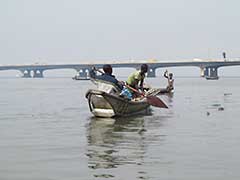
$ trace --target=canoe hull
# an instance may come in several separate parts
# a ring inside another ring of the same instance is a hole
[[[158,95],[165,94],[173,94],[174,92],[173,88],[172,90],[170,90],[166,88],[160,88],[159,91]]]
[[[105,92],[97,90],[89,90],[86,95],[86,97],[88,100],[90,111],[95,115],[93,116],[102,117],[106,117],[123,116],[127,116],[145,113],[148,113],[150,105],[147,103],[146,99],[142,99],[141,101],[131,101],[127,99],[117,96],[113,94],[109,94]]]
[[[214,77],[208,76],[204,77],[208,80],[218,80],[220,78],[218,76]]]
[[[90,78],[88,77],[75,76],[71,78],[74,80],[90,80]]]
[[[145,94],[149,96],[163,95],[166,94],[173,94],[174,93],[174,89],[162,88],[152,88],[148,90]]]

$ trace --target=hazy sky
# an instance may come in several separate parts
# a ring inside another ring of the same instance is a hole
[[[53,63],[93,61],[109,60],[114,59],[120,60],[133,59],[143,59],[176,60],[198,58],[221,58],[222,51],[226,51],[229,57],[240,57],[240,51],[239,47],[240,37],[240,25],[239,21],[240,17],[240,0],[142,0],[41,0],[0,0],[0,20],[1,24],[0,33],[0,64],[15,64],[39,62]]]

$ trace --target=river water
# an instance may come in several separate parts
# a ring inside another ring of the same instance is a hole
[[[88,89],[94,87],[90,81],[75,81],[69,78],[50,78],[36,79],[0,78],[0,180],[85,180],[106,179],[123,180],[127,179],[170,180],[227,180],[240,179],[240,162],[239,158],[240,146],[240,82],[239,78],[221,78],[216,81],[208,81],[202,78],[175,78],[175,92],[173,96],[160,96],[168,104],[169,109],[152,108],[152,115],[139,116],[124,118],[106,119],[94,118],[90,112],[84,95]],[[167,81],[160,78],[148,79],[148,83],[155,87],[163,86]]]

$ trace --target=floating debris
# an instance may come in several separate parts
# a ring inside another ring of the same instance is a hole
[[[224,96],[228,96],[232,95],[232,93],[224,93]]]
[[[212,104],[213,107],[220,107],[222,105],[220,104]]]
[[[223,111],[224,109],[224,107],[220,107],[219,106],[218,111]]]
[[[99,175],[94,175],[94,177],[99,178],[112,178],[116,177],[110,174],[101,174]]]
[[[145,129],[140,129],[138,132],[138,134],[143,134],[141,133],[148,131]]]

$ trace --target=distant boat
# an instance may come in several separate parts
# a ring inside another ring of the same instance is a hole
[[[71,78],[74,80],[90,80],[90,78],[88,77],[82,77],[77,75]]]
[[[165,94],[173,94],[174,92],[173,88],[172,90],[168,90],[167,88],[160,88],[160,93],[159,91],[158,95]]]
[[[206,76],[205,78],[208,80],[218,80],[220,78],[217,76]]]

